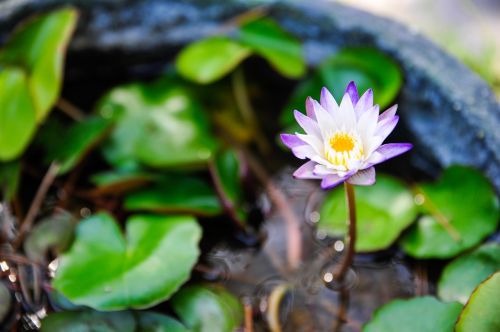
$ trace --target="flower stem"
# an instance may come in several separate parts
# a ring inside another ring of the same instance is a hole
[[[345,275],[352,263],[355,251],[356,235],[356,216],[355,197],[354,188],[351,184],[346,181],[344,185],[346,197],[346,201],[348,212],[348,235],[346,240],[347,244],[347,249],[344,256],[342,261],[337,270],[335,276],[338,281],[343,281]]]

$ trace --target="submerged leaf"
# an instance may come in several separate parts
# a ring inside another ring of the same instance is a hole
[[[440,298],[446,301],[457,301],[465,304],[476,287],[489,276],[493,273],[500,270],[500,245],[496,243],[491,243],[482,246],[472,252],[458,258],[447,265],[441,275],[438,285],[438,293]]]
[[[212,37],[207,39],[201,40],[191,44],[181,51],[176,60],[176,67],[179,73],[184,77],[195,82],[203,84],[211,83],[223,77],[233,70],[246,58],[251,54],[251,50],[247,47],[226,37]]]
[[[136,332],[136,323],[133,314],[127,311],[117,312],[111,312],[107,313],[88,310],[90,311],[68,311],[49,314],[42,322],[42,332],[58,332],[81,331],[89,332],[93,331],[106,332]]]
[[[418,186],[418,193],[423,201],[420,211],[424,214],[402,239],[401,243],[405,252],[416,258],[439,258],[443,259],[452,257],[478,244],[496,229],[499,221],[500,213],[498,201],[492,187],[486,178],[479,172],[470,168],[458,166],[448,168],[436,183],[426,183]]]
[[[217,145],[216,141],[209,129],[209,122],[200,105],[193,97],[188,90],[169,77],[166,77],[150,84],[137,83],[115,88],[106,95],[99,103],[98,110],[101,115],[106,118],[112,118],[116,123],[107,145],[104,148],[104,154],[107,160],[117,168],[128,169],[137,169],[141,163],[153,167],[170,168],[202,165],[206,165]]]
[[[499,299],[500,289],[500,271],[493,274],[476,288],[472,294],[469,300],[463,309],[456,324],[455,331],[460,332],[478,331],[485,332],[495,332],[500,331],[500,303]]]
[[[14,198],[18,190],[21,172],[20,165],[19,161],[13,161],[6,163],[0,163],[0,197],[3,197],[3,199],[9,201]]]
[[[462,307],[459,303],[442,303],[432,297],[428,296],[426,297],[418,297],[407,300],[395,300],[385,305],[376,311],[372,320],[363,327],[363,332],[452,332],[454,324],[459,314]]]
[[[401,232],[409,226],[415,219],[417,215],[417,209],[413,202],[413,196],[404,184],[397,180],[386,175],[378,175],[376,185],[367,187],[355,186],[357,221],[357,235],[356,250],[362,252],[379,250],[387,248],[397,239]],[[328,193],[319,211],[318,229],[334,236],[342,236],[346,233],[347,227],[346,217],[347,211],[343,188],[338,188]]]
[[[187,326],[195,331],[202,332],[211,332],[215,331],[224,332],[231,332],[241,324],[242,320],[242,306],[236,298],[223,289],[206,286],[194,285],[182,289],[176,294],[172,300],[172,305],[175,311]]]
[[[169,298],[189,277],[191,270],[199,255],[198,243],[201,235],[201,230],[195,219],[189,216],[166,216],[138,215],[130,217],[126,224],[126,235],[124,236],[113,218],[107,214],[101,213],[80,222],[77,228],[76,238],[71,248],[62,258],[53,283],[54,288],[59,291],[74,303],[88,306],[100,310],[116,310],[128,308],[147,308]]]

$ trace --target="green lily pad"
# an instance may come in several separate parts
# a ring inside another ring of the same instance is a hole
[[[293,116],[293,109],[304,110],[305,100],[309,96],[319,100],[321,88],[327,87],[339,103],[345,91],[347,84],[351,81],[355,81],[359,91],[360,95],[369,88],[373,88],[374,98],[374,102],[380,105],[381,109],[386,108],[395,98],[399,91],[402,84],[402,74],[397,64],[386,55],[375,49],[363,47],[361,48],[344,48],[320,65],[312,76],[299,84],[281,115],[280,120],[281,124],[286,127],[295,123]]]
[[[155,180],[156,176],[152,174],[139,170],[121,170],[119,169],[95,174],[91,176],[90,181],[98,187],[91,191],[93,194],[100,195],[121,195],[143,186]]]
[[[468,331],[495,332],[500,331],[500,304],[499,300],[500,288],[500,271],[493,274],[476,288],[472,294],[469,300],[463,309],[460,315],[455,328],[455,332],[470,332]]]
[[[209,216],[220,214],[222,210],[221,204],[213,188],[207,183],[195,177],[184,176],[179,174],[174,176],[166,177],[151,187],[142,189],[128,195],[125,199],[124,205],[127,210],[136,211],[149,211],[163,213],[184,213]]]
[[[100,213],[80,222],[77,228],[76,238],[71,248],[62,258],[53,283],[54,288],[76,304],[84,305],[100,310],[118,310],[128,308],[147,308],[167,299],[189,278],[191,270],[199,255],[198,243],[201,235],[201,230],[194,218],[189,216],[166,216],[138,215],[130,217],[126,224],[126,233],[125,237],[112,217],[104,213]]]
[[[20,168],[20,162],[16,161],[5,163],[0,163],[0,195],[4,197],[5,200],[9,201],[14,198],[17,193],[19,185],[21,169]]]
[[[68,311],[56,313],[52,313],[43,319],[41,331],[44,332],[70,332],[74,331],[83,332],[135,332],[137,325],[132,313],[127,311],[117,312],[110,312],[106,313],[102,312],[87,310],[89,311]]]
[[[243,224],[246,220],[246,214],[241,205],[243,201],[243,191],[241,186],[240,171],[240,162],[236,153],[231,150],[226,150],[216,155],[210,170],[218,192],[224,206],[224,208],[230,210],[230,214],[234,214],[233,218],[237,219],[236,221]]]
[[[304,75],[306,71],[306,66],[301,42],[282,29],[276,22],[268,18],[264,18],[251,21],[243,25],[240,29],[238,39],[268,61],[280,74],[290,78],[298,78]]]
[[[98,106],[99,113],[106,118],[111,118],[116,121],[116,125],[104,150],[105,157],[115,167],[125,169],[136,169],[142,163],[148,166],[166,168],[206,165],[217,145],[215,139],[210,131],[208,119],[199,104],[188,91],[173,79],[166,77],[150,84],[137,83],[115,88],[102,99]]]
[[[456,259],[445,267],[438,284],[438,294],[440,298],[446,301],[457,301],[465,304],[476,287],[489,276],[493,273],[500,270],[500,245],[496,243],[490,243],[482,246],[470,253]]]
[[[172,299],[172,305],[174,310],[181,319],[188,327],[197,332],[210,332],[214,331],[225,332],[230,332],[239,327],[242,321],[242,307],[238,300],[234,298],[231,294],[221,289],[198,285],[194,285],[181,289]]]
[[[1,282],[0,283],[0,322],[3,322],[5,318],[6,318],[10,311],[12,303],[12,297],[10,292],[5,285]]]
[[[29,88],[36,111],[36,118],[39,123],[44,119],[58,98],[61,89],[65,51],[77,21],[78,16],[76,9],[66,8],[43,15],[38,16],[26,21],[16,29],[0,53],[0,64],[15,66],[26,71]]]
[[[77,222],[72,214],[62,211],[42,220],[35,225],[23,243],[25,253],[28,258],[36,262],[40,262],[41,263],[46,261],[46,257],[49,251],[56,255],[60,254],[69,247],[73,238],[73,232]]]
[[[24,151],[31,140],[36,128],[36,111],[33,104],[30,93],[27,78],[25,74],[21,69],[0,67],[0,161],[10,161],[18,157]]]
[[[497,228],[500,214],[499,203],[489,182],[480,172],[466,167],[455,166],[447,169],[436,183],[428,183],[418,186],[417,190],[423,201],[420,211],[424,214],[402,239],[401,244],[405,252],[416,258],[438,258],[443,259],[452,257],[478,244]]]
[[[399,237],[400,233],[414,221],[417,215],[417,209],[413,201],[413,196],[404,184],[397,180],[386,175],[377,175],[376,185],[367,187],[355,186],[357,221],[357,234],[356,251],[361,252],[374,251],[387,248]],[[328,193],[319,211],[318,229],[334,236],[343,236],[347,229],[347,211],[344,192],[343,188],[338,188]]]
[[[458,303],[443,303],[432,297],[431,296],[413,298],[408,300],[394,300],[380,308],[376,311],[371,321],[363,327],[363,332],[452,332],[456,320],[463,306]]]
[[[141,312],[138,316],[138,324],[139,326],[138,331],[141,332],[189,332],[189,330],[176,320],[168,316],[152,312]]]
[[[212,37],[191,44],[181,51],[176,60],[176,67],[179,73],[187,79],[198,83],[205,84],[211,83],[225,76],[233,70],[246,58],[251,54],[251,50],[247,47],[226,37]]]
[[[70,128],[65,135],[66,139],[60,141],[60,143],[52,147],[48,151],[46,158],[47,161],[51,162],[55,160],[61,164],[59,173],[63,174],[68,172],[84,159],[84,158],[104,137],[110,128],[112,123],[110,120],[98,117],[93,117],[81,122],[77,123]]]

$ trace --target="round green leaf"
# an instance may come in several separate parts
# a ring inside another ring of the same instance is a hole
[[[482,246],[470,253],[456,259],[445,267],[438,284],[438,294],[440,298],[446,301],[457,301],[465,304],[476,287],[484,280],[493,273],[500,270],[500,245],[496,243],[490,243]]]
[[[78,15],[75,9],[66,8],[48,14],[35,17],[23,23],[13,34],[0,54],[0,64],[5,64],[22,68],[28,74],[28,82],[36,110],[36,117],[39,122],[43,120],[57,100],[61,89],[65,51],[71,35],[76,25]]]
[[[205,84],[211,83],[221,78],[226,75],[234,69],[246,58],[251,54],[251,50],[247,47],[226,37],[212,37],[191,44],[181,51],[176,60],[176,66],[179,73],[185,78],[198,83]]]
[[[414,298],[407,300],[395,300],[385,305],[376,311],[372,320],[363,327],[363,332],[452,332],[454,324],[459,314],[462,307],[460,303],[443,303],[432,297],[431,296]]]
[[[492,188],[487,179],[477,171],[466,167],[454,166],[446,170],[438,182],[419,185],[418,190],[423,200],[421,211],[424,214],[402,239],[402,247],[409,255],[419,258],[450,258],[476,245],[497,228],[500,212],[498,201]],[[452,226],[447,228],[443,227],[443,221]]]
[[[242,309],[241,305],[237,299],[229,293],[221,289],[216,289],[208,286],[194,285],[182,289],[172,298],[172,305],[176,313],[187,326],[197,332],[211,332],[215,331],[222,332],[230,332],[239,327],[242,321]]]
[[[43,319],[41,331],[44,332],[136,332],[136,323],[133,314],[127,311],[117,312],[111,312],[107,313],[94,311],[69,311],[49,314],[46,318]]]
[[[492,275],[477,287],[472,294],[469,300],[463,309],[460,315],[455,328],[455,332],[468,332],[472,331],[489,332],[496,332],[500,331],[500,303],[499,299],[500,291],[500,271]]]
[[[404,184],[394,178],[384,175],[377,175],[377,181],[375,185],[366,187],[360,186],[355,187],[357,222],[357,235],[356,250],[362,252],[379,250],[387,248],[397,239],[401,232],[413,222],[417,215],[417,210],[413,202],[413,196]],[[318,229],[335,236],[343,236],[347,229],[347,211],[344,190],[340,187],[330,192],[326,197],[319,211],[320,215]]]
[[[207,183],[197,178],[180,175],[166,177],[152,187],[142,189],[128,195],[125,199],[124,205],[127,210],[136,211],[149,211],[163,213],[186,213],[200,215],[216,215],[222,213],[222,208],[219,200],[213,188]]]
[[[30,142],[36,128],[36,112],[30,95],[27,78],[23,71],[19,69],[9,68],[0,68],[0,161],[9,161],[14,159],[22,153]]]
[[[186,89],[176,84],[172,79],[165,78],[149,84],[138,83],[116,88],[106,95],[99,104],[98,109],[102,117],[112,117],[117,123],[104,150],[104,154],[107,160],[116,167],[132,169],[137,168],[140,163],[155,167],[182,167],[203,164],[207,163],[216,147],[215,139],[210,132],[208,120],[200,106]]]
[[[74,216],[67,212],[63,211],[56,213],[49,217],[37,223],[27,237],[23,244],[25,253],[27,257],[36,262],[45,262],[47,254],[50,249],[54,254],[59,254],[66,249],[70,245],[73,238],[73,233],[76,223]]]
[[[239,40],[244,44],[248,46],[265,59],[280,73],[285,76],[291,78],[298,78],[305,74],[306,66],[301,43],[295,38],[285,31],[275,22],[269,18],[265,18],[251,21],[243,25],[240,29]]]
[[[284,109],[280,119],[283,126],[289,126],[295,123],[293,116],[293,109],[303,110],[306,98],[309,96],[319,100],[321,88],[326,87],[331,91],[337,101],[340,101],[345,91],[347,84],[351,81],[355,81],[360,94],[369,88],[373,89],[375,103],[379,104],[382,109],[386,108],[394,99],[398,93],[402,84],[402,74],[397,64],[386,55],[375,49],[362,47],[364,48],[346,48],[341,50],[318,67],[315,73],[309,78],[300,83],[291,98],[288,104]]]
[[[189,332],[189,330],[176,320],[168,316],[152,312],[139,312],[138,315],[138,324],[139,326],[138,331],[141,332]]]
[[[59,172],[61,174],[67,173],[69,171],[84,159],[84,158],[104,137],[111,125],[111,121],[98,117],[93,117],[81,122],[77,123],[70,128],[65,135],[66,139],[59,141],[59,144],[51,147],[48,151],[46,158],[47,161],[51,162],[55,160],[61,164]]]
[[[76,238],[70,250],[62,257],[60,266],[53,281],[53,286],[75,304],[86,305],[99,310],[117,310],[127,308],[146,308],[167,299],[189,278],[190,272],[199,255],[198,242],[202,232],[194,218],[187,216],[163,216],[139,215],[130,217],[126,225],[126,237],[121,233],[120,229],[111,216],[101,213],[82,221],[77,228]]]

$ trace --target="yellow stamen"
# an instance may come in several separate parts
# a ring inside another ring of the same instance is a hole
[[[327,141],[325,145],[325,156],[328,161],[334,165],[341,166],[344,170],[348,170],[349,164],[354,161],[358,161],[362,159],[363,155],[363,149],[362,144],[359,138],[356,134],[350,133],[343,131],[336,131]]]
[[[352,150],[354,146],[354,140],[352,136],[344,132],[339,132],[330,138],[329,142],[331,147],[337,152],[348,152]]]

